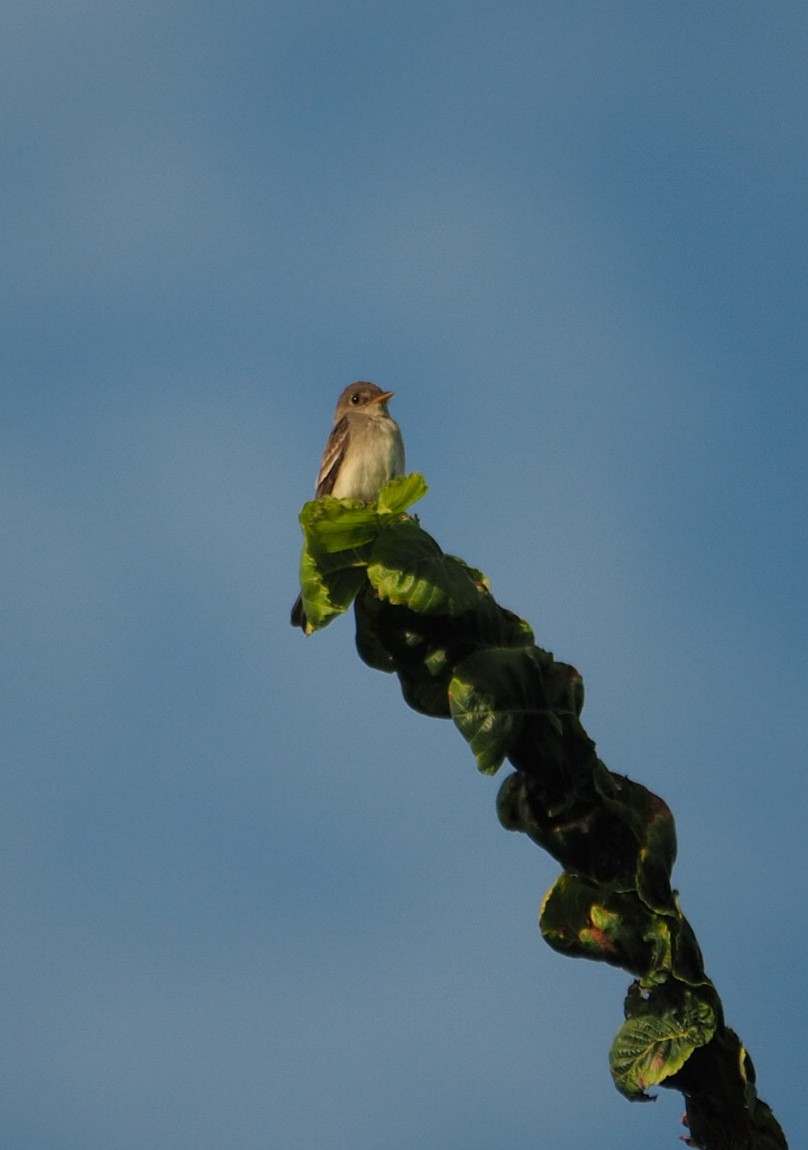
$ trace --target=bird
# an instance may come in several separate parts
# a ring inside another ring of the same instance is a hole
[[[389,414],[387,404],[394,394],[366,381],[360,381],[347,385],[340,395],[334,415],[333,426],[323,450],[315,491],[316,500],[328,495],[368,502],[376,498],[382,487],[391,479],[404,474],[405,460],[404,444],[399,426]],[[305,628],[305,615],[300,595],[291,610],[291,625]]]

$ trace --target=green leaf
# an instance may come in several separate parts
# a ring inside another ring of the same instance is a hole
[[[674,896],[677,912],[677,927],[672,938],[672,969],[677,978],[694,986],[703,985],[709,981],[706,976],[701,950],[692,927],[680,909],[678,896]]]
[[[428,487],[422,475],[415,472],[408,475],[395,478],[391,480],[380,490],[377,502],[378,515],[399,515],[428,492]]]
[[[620,917],[604,905],[602,894],[595,885],[574,875],[561,875],[545,898],[540,912],[540,927],[543,938],[557,951],[575,956],[615,963],[619,955],[616,939],[619,933]]]
[[[443,620],[435,620],[379,599],[368,582],[355,601],[357,651],[362,659],[373,667],[398,674],[405,701],[417,711],[435,717],[449,718],[448,684],[456,657],[446,637],[447,630]]]
[[[378,499],[369,503],[326,496],[306,503],[300,512],[299,519],[304,535],[304,544],[300,565],[301,592],[306,618],[306,632],[310,633],[323,627],[339,614],[345,611],[364,582],[363,568],[367,565],[371,545],[384,525],[423,495],[428,489],[421,475],[415,473],[392,480],[380,491]]]
[[[372,551],[368,566],[368,577],[379,597],[397,605],[403,605],[420,614],[456,616],[465,613],[477,605],[484,594],[466,567],[457,560],[445,555],[435,541],[410,517],[390,523],[381,530]]]
[[[676,836],[675,825],[671,812],[665,803],[645,787],[633,780],[612,774],[604,767],[593,775],[594,784],[605,809],[625,826],[636,839],[637,849],[634,883],[640,896],[650,908],[662,914],[676,914],[676,909],[670,883],[671,874],[676,855]]]
[[[365,504],[357,500],[337,499],[330,495],[305,503],[298,517],[304,532],[307,547],[314,552],[329,554],[360,547],[372,541],[378,532],[379,526],[375,504]]]
[[[662,913],[671,907],[672,895],[670,882],[677,851],[676,829],[672,813],[662,799],[643,788],[644,793],[643,814],[645,844],[639,853],[637,872],[637,890],[649,906]]]
[[[707,1044],[716,1032],[716,1017],[712,1006],[696,993],[684,990],[679,1002],[672,1006],[663,993],[657,1001],[651,994],[643,1004],[644,1013],[629,1017],[618,1032],[610,1051],[610,1067],[617,1089],[631,1100],[648,1100],[647,1089],[662,1082],[677,1073],[695,1050]]]
[[[521,734],[526,717],[542,714],[543,695],[541,684],[541,673],[532,648],[486,648],[472,655],[457,665],[449,686],[449,697],[452,718],[463,736],[469,743],[482,773],[492,774],[496,772]]]
[[[651,966],[653,950],[648,938],[649,929],[655,920],[634,892],[611,892],[577,875],[563,874],[544,898],[540,915],[540,928],[545,941],[560,953],[602,961],[638,975],[645,975]]]
[[[336,498],[329,495],[307,502],[300,512],[299,519],[308,547],[315,552],[333,553],[360,547],[374,540],[382,525],[392,517],[399,515],[409,506],[424,495],[428,489],[423,477],[418,472],[392,480],[382,488],[377,499],[366,503],[358,500]]]
[[[306,620],[305,631],[309,634],[326,626],[329,622],[348,608],[366,579],[362,566],[345,566],[325,571],[317,558],[308,548],[304,547],[301,557],[300,570],[301,593]]]

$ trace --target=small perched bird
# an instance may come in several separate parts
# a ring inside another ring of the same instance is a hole
[[[370,382],[356,382],[345,388],[341,394],[335,411],[333,426],[323,451],[314,498],[332,495],[338,498],[351,498],[368,502],[376,498],[381,488],[391,479],[403,474],[405,463],[404,447],[400,429],[387,410],[387,403],[394,393],[382,389]],[[303,627],[306,622],[301,599],[299,595],[291,611],[291,625]]]

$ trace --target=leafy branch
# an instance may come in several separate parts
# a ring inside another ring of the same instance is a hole
[[[451,718],[470,746],[481,772],[493,775],[507,758],[514,770],[499,789],[498,816],[505,829],[524,832],[565,868],[543,901],[540,918],[541,935],[556,951],[617,966],[634,976],[624,1003],[625,1019],[612,1044],[609,1063],[616,1088],[631,1101],[649,1101],[649,1089],[659,1086],[681,1090],[686,1104],[687,1145],[705,1150],[788,1150],[785,1138],[770,1108],[756,1096],[754,1067],[737,1034],[725,1025],[721,1000],[705,972],[700,948],[670,883],[677,848],[673,816],[664,801],[639,784],[606,768],[580,722],[584,693],[580,673],[537,646],[528,623],[497,604],[482,573],[443,551],[406,510],[428,490],[422,476],[414,474],[391,481],[372,504],[328,497],[305,504],[300,516],[305,541],[300,565],[307,634],[322,628],[354,602],[359,656],[372,667],[398,675],[406,703],[427,716]]]

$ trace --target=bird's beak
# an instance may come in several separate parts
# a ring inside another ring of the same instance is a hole
[[[392,391],[386,391],[375,397],[372,402],[380,404],[385,402],[394,396],[395,393]]]

